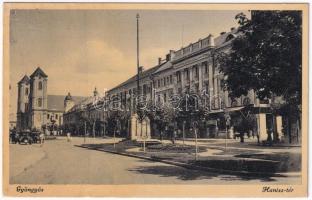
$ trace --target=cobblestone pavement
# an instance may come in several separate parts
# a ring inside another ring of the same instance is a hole
[[[13,184],[257,184],[267,182],[270,184],[281,184],[300,183],[301,178],[296,176],[288,177],[249,177],[219,174],[187,169],[171,165],[158,162],[154,162],[141,159],[128,157],[80,148],[73,146],[85,143],[112,143],[114,139],[87,138],[84,143],[84,138],[72,138],[72,142],[67,142],[65,137],[61,137],[56,140],[47,141],[41,148],[39,144],[27,145],[10,144],[10,183]]]

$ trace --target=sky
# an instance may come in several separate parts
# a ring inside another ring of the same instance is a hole
[[[175,50],[204,38],[211,34],[217,37],[222,32],[238,26],[235,15],[241,12],[249,13],[241,10],[233,11],[165,10],[13,10],[10,16],[10,83],[11,87],[10,96],[10,113],[16,113],[17,99],[17,83],[25,74],[29,75],[39,66],[48,76],[48,94],[66,95],[69,91],[73,96],[91,96],[95,86],[99,92],[109,89],[128,79],[136,73],[136,14],[140,13],[140,65],[146,69],[156,65],[159,57],[165,58],[170,49]]]

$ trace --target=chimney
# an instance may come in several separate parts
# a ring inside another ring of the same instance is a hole
[[[144,68],[145,67],[141,66],[139,68],[139,73],[141,74],[143,72]]]
[[[161,59],[162,60],[160,56],[158,59],[158,65],[162,64],[161,63]]]
[[[209,39],[209,46],[215,46],[214,43],[214,37],[211,33],[208,37]]]
[[[174,50],[170,50],[170,55],[171,61],[175,56],[175,51]]]
[[[169,52],[166,56],[166,61],[170,61],[171,60],[170,55],[170,54]]]

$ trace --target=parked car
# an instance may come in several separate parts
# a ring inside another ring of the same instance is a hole
[[[10,134],[9,139],[10,143],[16,144],[16,142],[17,144],[19,140],[18,137],[19,139],[19,134],[15,131],[11,130],[13,131],[10,131]]]
[[[24,130],[26,131],[22,131],[19,133],[19,137],[18,140],[19,144],[28,144],[32,145],[30,144],[34,143],[34,140],[32,132],[28,130]]]
[[[34,143],[40,143],[40,136],[41,132],[39,131],[33,131],[31,132],[31,136],[32,138]]]

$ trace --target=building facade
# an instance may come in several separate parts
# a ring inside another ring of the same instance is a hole
[[[232,132],[231,138],[237,132],[245,132],[250,136],[258,137],[258,141],[263,141],[267,140],[269,134],[272,139],[279,140],[283,140],[287,136],[282,131],[283,121],[282,117],[272,113],[270,106],[270,100],[260,101],[252,90],[245,96],[237,98],[230,98],[224,81],[225,77],[220,71],[220,65],[218,61],[218,55],[225,53],[231,50],[231,41],[239,35],[236,29],[232,28],[229,32],[223,32],[217,37],[210,35],[178,50],[170,50],[164,59],[158,58],[158,65],[145,70],[141,66],[139,76],[139,91],[137,91],[137,77],[136,75],[106,92],[105,97],[98,100],[96,104],[108,109],[93,109],[90,103],[85,106],[78,105],[64,115],[68,115],[68,124],[73,124],[78,123],[78,113],[85,112],[85,117],[92,119],[92,121],[100,121],[103,125],[103,131],[105,135],[105,125],[109,116],[108,110],[118,107],[127,112],[130,117],[135,111],[135,102],[139,101],[138,96],[142,95],[144,99],[149,99],[154,102],[158,102],[167,103],[173,95],[181,95],[185,93],[206,94],[209,98],[209,107],[206,119],[202,123],[199,133],[199,137],[229,137],[228,132]],[[252,121],[253,126],[247,128],[250,130],[241,130],[238,124],[241,120]],[[152,128],[152,136],[157,135],[157,128]],[[125,124],[123,129],[129,131],[129,124]],[[178,127],[178,134],[181,133],[181,123]],[[190,129],[190,122],[185,122],[188,126]],[[152,123],[150,127],[155,127]],[[192,137],[192,132],[188,134]]]
[[[49,132],[53,130],[58,130],[62,126],[63,122],[63,113],[68,107],[65,96],[61,95],[48,95],[48,77],[39,66],[29,77],[26,74],[18,83],[18,91],[17,114],[16,127],[18,131],[27,129],[48,130]],[[80,97],[75,97],[75,100],[79,100],[83,98]]]

